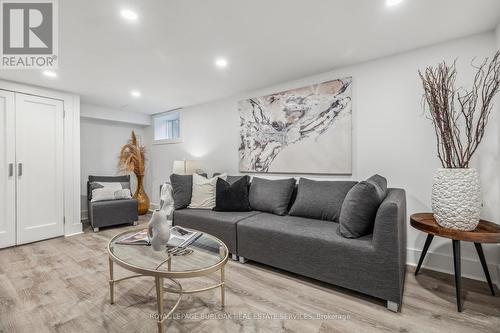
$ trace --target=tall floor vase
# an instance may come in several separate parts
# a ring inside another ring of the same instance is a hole
[[[144,189],[143,180],[144,176],[142,175],[136,175],[137,179],[137,188],[135,193],[133,197],[138,200],[138,213],[139,215],[143,215],[147,213],[149,209],[150,203],[150,202],[149,198]]]

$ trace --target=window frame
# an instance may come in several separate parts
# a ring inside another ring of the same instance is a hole
[[[183,131],[183,127],[182,110],[180,107],[179,109],[175,109],[164,112],[158,113],[152,115],[153,137],[153,145],[169,144],[173,144],[182,143],[183,141],[183,136],[182,138]],[[179,127],[178,125],[179,134],[178,138],[168,139],[158,139],[160,140],[155,139],[156,125],[155,119],[160,118],[172,113],[177,113],[178,115]]]

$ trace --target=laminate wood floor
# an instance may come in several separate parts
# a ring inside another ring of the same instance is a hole
[[[173,320],[167,322],[167,332],[403,332],[500,332],[500,297],[490,296],[486,283],[463,279],[464,309],[462,313],[456,312],[455,293],[452,276],[424,270],[417,278],[409,271],[407,275],[402,310],[399,314],[386,310],[384,302],[367,296],[250,262],[245,264],[229,261],[226,267],[226,308],[221,310],[218,290],[184,296]],[[157,326],[153,315],[157,312],[153,278],[139,278],[121,282],[115,286],[115,305],[109,305],[107,242],[114,235],[132,226],[109,228],[94,234],[88,227],[84,234],[66,238],[58,238],[16,247],[0,250],[0,332],[156,332]],[[217,281],[218,275],[214,274],[213,278],[181,280],[184,287],[198,287]],[[117,278],[131,274],[115,265],[115,274]],[[172,307],[174,295],[166,295],[166,307]],[[141,228],[146,223],[148,216],[141,217]]]

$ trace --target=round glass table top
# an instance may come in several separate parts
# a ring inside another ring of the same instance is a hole
[[[118,244],[118,242],[140,231],[142,231],[137,229],[118,234],[110,240],[108,247],[108,251],[112,260],[121,266],[133,271],[143,274],[160,275],[183,276],[187,277],[199,275],[204,272],[216,270],[228,260],[228,249],[224,243],[210,234],[204,233],[186,248],[185,254],[175,255],[168,255],[166,246],[163,251],[154,251],[151,245],[142,245]]]

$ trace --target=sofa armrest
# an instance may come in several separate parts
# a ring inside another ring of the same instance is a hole
[[[373,236],[373,244],[376,251],[390,267],[398,266],[398,281],[400,291],[402,295],[406,266],[406,246],[407,224],[406,199],[405,191],[402,189],[391,188],[378,210],[375,221]]]
[[[395,245],[397,245],[399,251],[406,250],[406,227],[407,223],[406,208],[406,195],[403,189],[390,188],[385,199],[381,204],[377,212],[374,226],[373,237],[374,246],[378,251],[391,252],[395,255]]]

